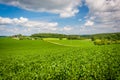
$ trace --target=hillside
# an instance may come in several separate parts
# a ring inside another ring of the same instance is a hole
[[[32,79],[39,80],[68,80],[72,79],[77,80],[91,80],[89,79],[95,80],[93,79],[97,80],[101,79],[102,80],[113,80],[117,79],[119,80],[120,76],[120,62],[119,64],[120,58],[119,51],[120,49],[119,44],[98,46],[94,45],[89,42],[77,40],[60,40],[55,41],[56,43],[63,44],[61,45],[60,45],[52,43],[42,40],[17,40],[9,38],[0,39],[0,79],[7,80],[32,80]],[[67,46],[67,45],[71,45],[72,46]],[[73,42],[71,43],[70,41],[71,41]]]

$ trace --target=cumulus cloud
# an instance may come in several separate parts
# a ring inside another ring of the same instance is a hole
[[[90,12],[89,11],[89,15],[97,17],[95,18],[100,20],[97,21],[107,21],[120,20],[120,13],[119,15],[120,11],[120,7],[119,3],[120,5],[120,0],[95,0],[97,1],[93,0],[86,0],[86,3],[88,7]]]
[[[9,34],[7,33],[12,34],[19,34],[17,33],[26,34],[31,34],[35,33],[39,32],[37,33],[42,32],[53,32],[58,31],[58,23],[56,22],[47,22],[43,21],[45,22],[41,21],[32,21],[28,19],[23,17],[17,18],[12,18],[14,19],[8,18],[6,18],[0,17],[0,34],[1,36],[4,32],[4,34]]]
[[[19,7],[27,10],[41,12],[49,12],[57,14],[60,14],[60,17],[65,17],[63,18],[68,17],[74,16],[77,12],[78,13],[79,12],[78,7],[79,6],[81,5],[81,0],[63,0],[65,1],[59,0],[0,0],[0,3],[11,5]]]
[[[66,26],[64,27],[63,28],[64,31],[69,31],[73,29],[73,28],[69,26]]]
[[[86,0],[86,3],[90,9],[90,10],[100,12],[105,12],[116,11],[120,10],[120,4],[119,6],[120,0],[95,0],[97,1],[93,0]]]
[[[77,25],[77,29],[74,25],[74,27],[70,26],[62,26],[61,28],[57,22],[53,22],[37,21],[32,21],[28,19],[23,17],[19,18],[14,18],[12,19],[8,18],[4,18],[0,17],[0,25],[10,25],[23,26],[28,28],[22,31],[30,32],[28,31],[41,32],[50,32],[48,31],[57,32],[66,32],[64,31],[71,33],[79,33],[84,34],[94,33],[116,32],[120,32],[120,4],[120,0],[85,0],[85,5],[89,8],[89,12],[87,16],[84,17],[84,18],[86,22],[82,25],[83,24]],[[79,11],[77,7],[83,4],[80,2],[84,0],[63,0],[65,1],[57,0],[21,0],[0,0],[0,3],[16,6],[27,10],[41,12],[48,12],[58,14],[61,16],[59,17],[70,17],[75,15]],[[83,21],[84,23],[84,20],[79,19],[79,21]],[[17,29],[15,28],[14,29],[17,33]],[[3,30],[5,28],[1,28],[2,31]],[[91,26],[92,27],[87,27],[87,26]],[[64,25],[68,25],[70,24],[66,24]],[[9,28],[8,30],[10,30]]]
[[[99,32],[104,32],[102,31],[106,32],[104,31],[109,32],[107,31],[112,32],[116,32],[120,31],[120,27],[119,24],[120,26],[119,20],[120,22],[120,7],[119,3],[120,5],[120,0],[85,0],[87,7],[88,5],[89,10],[89,14],[87,16],[87,20],[92,20],[94,23],[95,28],[94,26],[94,28]],[[87,23],[86,24],[87,26]]]
[[[2,25],[9,24],[15,24],[13,23],[18,24],[19,24],[27,22],[29,20],[26,18],[20,17],[19,19],[17,18],[12,18],[14,19],[0,17],[0,24],[4,24]]]
[[[85,26],[93,26],[94,24],[94,22],[89,20],[85,23]]]
[[[73,32],[68,32],[73,30],[73,27],[69,26],[66,26],[60,27],[58,23],[56,22],[50,22],[36,21],[28,20],[30,19],[22,17],[18,18],[12,18],[14,19],[9,18],[6,18],[0,17],[0,35],[4,35],[9,34],[11,35],[16,34],[23,34],[27,35],[25,34],[29,35],[35,33],[43,33],[48,32],[55,33],[53,32],[58,33],[69,33],[67,32],[71,33]]]
[[[38,21],[34,21],[28,20],[28,19],[23,17],[17,18],[12,18],[14,19],[8,18],[4,18],[0,17],[0,25],[16,25],[26,27],[39,28],[44,29],[48,29],[55,30],[55,29],[58,25],[58,23],[56,22],[48,22]]]

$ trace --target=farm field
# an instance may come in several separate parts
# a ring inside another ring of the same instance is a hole
[[[55,44],[66,46],[77,47],[86,47],[95,46],[91,40],[47,40],[47,41],[52,43]]]
[[[0,80],[120,80],[120,44],[103,45],[99,46],[94,45],[91,41],[85,40],[46,40],[48,41],[40,40],[16,40],[8,38],[1,38],[0,41]]]

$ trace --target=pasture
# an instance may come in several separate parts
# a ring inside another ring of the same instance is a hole
[[[51,43],[65,46],[78,47],[88,47],[95,46],[91,40],[46,40]]]
[[[98,46],[94,45],[91,41],[87,40],[61,40],[16,40],[8,38],[1,38],[0,41],[0,80],[120,80],[120,44],[104,45]]]

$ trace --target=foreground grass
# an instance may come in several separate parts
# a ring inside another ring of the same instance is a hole
[[[120,46],[119,44],[113,45],[95,46],[85,47],[74,47],[58,45],[47,42],[46,41],[38,40],[33,41],[29,40],[21,40],[4,39],[0,39],[0,79],[7,80],[53,80],[99,80],[116,80],[114,79],[119,80],[120,78],[120,54],[119,49],[120,51]],[[67,40],[66,43],[67,45],[69,42],[69,40],[67,44]],[[74,43],[74,44],[75,45],[77,42]]]

